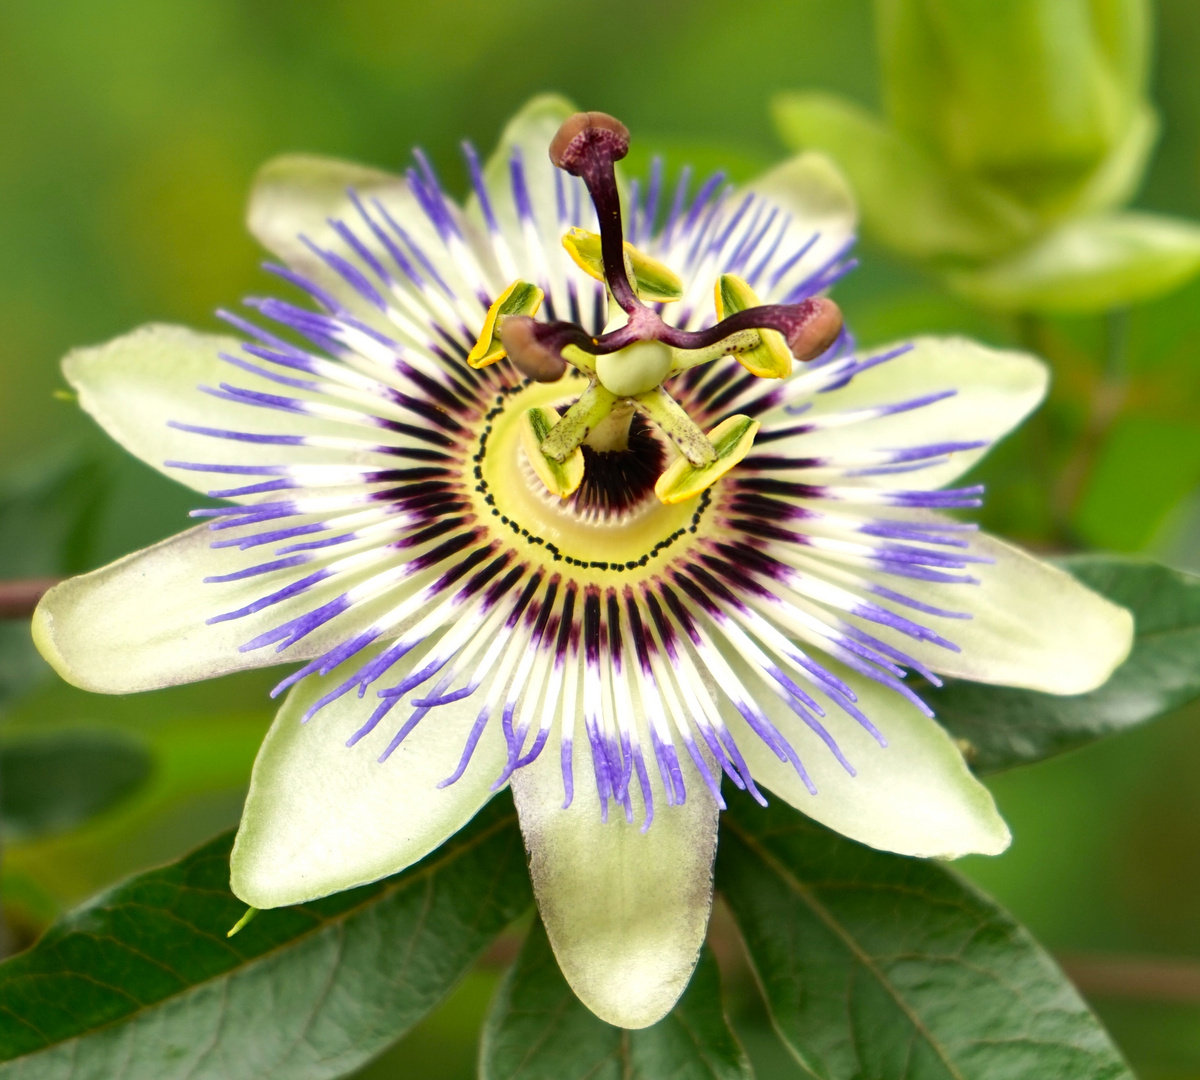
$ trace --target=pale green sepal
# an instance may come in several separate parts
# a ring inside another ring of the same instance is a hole
[[[561,498],[566,498],[577,490],[584,476],[584,460],[582,450],[577,447],[561,462],[546,455],[540,447],[560,418],[553,408],[543,406],[528,409],[521,419],[521,442],[527,458],[538,477],[549,491]]]
[[[1005,311],[1080,314],[1091,314],[1150,300],[1179,288],[1200,271],[1200,226],[1185,220],[1141,212],[1123,212],[1066,222],[1054,231],[1013,255],[978,270],[950,273],[947,278],[952,287],[972,301]]]
[[[1016,427],[1044,398],[1050,377],[1045,364],[1034,356],[1012,350],[995,349],[958,337],[917,337],[907,352],[857,375],[845,386],[816,396],[806,416],[816,422],[856,410],[917,399],[933,394],[950,392],[950,396],[918,408],[847,425],[819,429],[782,442],[779,451],[834,458],[852,455],[866,448],[900,448],[940,442],[987,442],[982,448],[953,452],[947,461],[905,475],[905,487],[924,490],[938,489],[954,481],[987,454],[991,444]],[[884,474],[855,476],[851,483],[871,487],[894,485],[896,478]],[[883,354],[899,347],[901,342],[872,348],[872,354]]]
[[[645,302],[671,302],[681,299],[684,292],[682,280],[666,265],[641,251],[627,241],[623,245],[625,266],[628,278],[639,298]],[[600,234],[573,226],[562,238],[562,245],[577,266],[596,280],[605,281]]]
[[[782,335],[774,330],[761,329],[756,331],[757,342],[748,348],[734,349],[734,358],[755,377],[783,379],[790,375],[793,367],[793,357]],[[733,274],[723,274],[718,279],[714,288],[716,315],[718,322],[733,314],[761,305],[761,302],[747,282]]]
[[[570,807],[562,810],[563,784],[557,749],[548,746],[533,763],[515,772],[511,784],[530,861],[530,872],[541,917],[563,974],[579,999],[604,1021],[628,1029],[646,1028],[667,1014],[687,986],[706,933],[712,898],[712,866],[716,848],[718,816],[716,804],[688,758],[680,755],[688,797],[682,806],[668,806],[657,776],[652,776],[656,816],[648,831],[642,832],[643,804],[636,780],[632,784],[633,823],[627,822],[621,808],[610,802],[608,823],[603,822],[589,761],[576,754],[574,799]]]
[[[532,316],[538,311],[544,298],[544,293],[538,286],[520,280],[511,283],[490,306],[478,339],[468,355],[467,361],[470,367],[478,369],[488,366],[504,358],[507,354],[499,336],[499,322],[501,318],[517,315]]]
[[[299,446],[284,446],[232,440],[184,431],[168,423],[263,434],[362,436],[362,428],[231,401],[201,391],[202,385],[214,388],[233,378],[238,386],[277,393],[278,385],[237,369],[219,359],[221,353],[240,355],[240,343],[234,338],[205,334],[172,325],[151,324],[101,345],[73,350],[63,361],[64,376],[78,395],[79,403],[116,442],[139,459],[194,490],[203,492],[237,486],[228,476],[166,467],[164,461],[178,461],[201,464],[270,465],[309,463],[388,461],[386,456]]]
[[[296,577],[294,571],[283,570],[234,582],[204,583],[205,576],[225,574],[244,565],[227,550],[210,548],[214,534],[203,525],[129,555],[105,567],[60,583],[46,593],[35,611],[31,630],[40,653],[67,682],[93,692],[124,694],[202,680],[241,670],[311,659],[362,628],[367,612],[354,610],[311,634],[282,654],[270,647],[243,652],[238,648],[252,638],[329,601],[346,587],[348,580],[333,580],[241,619],[206,625],[207,618],[246,606]]]
[[[857,194],[866,229],[883,243],[917,259],[953,256],[979,259],[993,257],[1013,248],[1035,228],[1032,216],[1011,199],[964,176],[951,173],[924,151],[858,106],[828,94],[814,92],[780,95],[772,102],[775,122],[785,142],[792,147],[817,149],[829,154],[846,174]]]
[[[727,418],[706,434],[716,454],[716,460],[710,464],[699,467],[694,466],[684,457],[679,458],[661,474],[655,486],[656,496],[665,504],[679,503],[696,496],[711,486],[734,467],[749,453],[760,425],[758,421],[740,414]]]
[[[1051,694],[1070,695],[1085,693],[1100,687],[1128,655],[1133,643],[1134,622],[1131,613],[1084,586],[1068,573],[994,537],[982,533],[970,537],[969,553],[991,561],[969,566],[966,571],[980,581],[979,585],[948,584],[913,580],[905,583],[904,593],[924,603],[947,610],[968,612],[971,619],[925,621],[962,650],[958,653],[928,642],[919,642],[882,626],[870,630],[939,673],[980,683],[1019,687]],[[879,575],[867,575],[894,588],[894,583]]]
[[[900,695],[824,657],[820,663],[855,690],[857,705],[888,741],[885,748],[831,700],[821,698],[827,714],[821,721],[857,773],[852,776],[839,764],[823,741],[766,685],[751,675],[742,659],[727,656],[756,701],[796,751],[818,792],[812,795],[789,762],[779,760],[728,702],[722,705],[723,714],[756,781],[810,817],[848,837],[875,848],[918,857],[956,858],[972,853],[994,855],[1004,850],[1012,839],[987,789],[971,774],[949,734]]]
[[[353,690],[320,709],[306,724],[300,720],[307,709],[381,651],[381,646],[360,655],[325,678],[304,680],[289,693],[259,751],[231,859],[231,889],[243,901],[259,909],[299,903],[388,876],[419,860],[464,826],[493,794],[491,788],[508,757],[499,722],[487,724],[464,775],[444,788],[437,785],[454,773],[488,688],[461,701],[437,706],[383,763],[377,760],[411,710],[399,709],[353,746],[346,745],[380,702],[372,691],[362,699]],[[412,670],[402,664],[398,678]]]

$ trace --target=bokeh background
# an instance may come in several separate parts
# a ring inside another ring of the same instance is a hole
[[[464,187],[456,145],[465,136],[487,150],[505,119],[530,94],[550,89],[621,117],[635,133],[637,161],[657,147],[673,169],[686,162],[745,178],[785,155],[767,107],[779,90],[824,87],[876,107],[879,89],[870,0],[571,0],[460,0],[438,4],[419,0],[5,0],[0,6],[0,578],[84,571],[181,528],[191,497],[116,450],[63,395],[57,360],[73,346],[96,343],[147,321],[180,321],[215,330],[214,309],[269,286],[242,223],[243,198],[257,165],[276,153],[303,149],[401,169],[414,143],[425,147],[452,190]],[[1069,957],[1142,956],[1192,964],[1172,987],[1093,988],[1092,1001],[1143,1077],[1200,1076],[1200,709],[1193,708],[1148,727],[990,781],[1016,840],[1005,856],[959,864],[1056,951]],[[237,820],[252,757],[270,717],[264,691],[272,680],[255,674],[128,699],[92,697],[57,683],[24,644],[25,626],[0,623],[0,746],[38,782],[61,782],[107,810],[81,826],[5,813],[2,889],[11,948],[27,943],[57,912],[135,869],[173,857]],[[1131,312],[1127,406],[1100,446],[1069,523],[1074,544],[1146,554],[1200,571],[1200,282]],[[1100,320],[1052,319],[1043,331],[1057,361],[1055,395],[1043,421],[1007,443],[983,469],[991,491],[986,523],[1042,550],[1063,542],[1047,520],[1045,439],[1068,445],[1095,382]],[[1159,149],[1135,205],[1200,219],[1200,5],[1194,0],[1158,0],[1153,95],[1164,122]],[[916,332],[964,332],[997,345],[1017,342],[1018,326],[974,312],[917,270],[864,243],[861,268],[836,293],[861,340],[869,345]],[[494,962],[473,975],[439,1012],[363,1075],[373,1079],[472,1076],[475,1032],[499,970]],[[731,964],[731,1007],[763,1080],[802,1075],[774,1045],[748,980]],[[38,762],[54,760],[54,739],[84,729],[95,735],[70,774],[38,778]]]

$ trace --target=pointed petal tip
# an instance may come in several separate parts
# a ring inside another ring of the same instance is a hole
[[[1097,689],[1108,681],[1120,666],[1130,657],[1135,641],[1136,622],[1132,611],[1093,593],[1100,603],[1096,608],[1103,613],[1098,630],[1092,669],[1081,676],[1080,689],[1064,693],[1084,693]]]
[[[545,754],[513,775],[512,787],[530,861],[530,872],[541,918],[563,975],[578,998],[601,1019],[621,1028],[638,1029],[653,1025],[670,1011],[689,983],[705,937],[712,901],[712,866],[717,837],[716,804],[688,765],[684,767],[689,795],[684,804],[661,809],[647,833],[640,832],[644,806],[635,792],[632,824],[617,812],[603,824],[598,799],[590,785],[576,790],[571,810],[561,810],[562,782],[556,755]]]
[[[39,653],[61,678],[75,685],[70,668],[58,645],[56,638],[53,610],[55,606],[56,596],[62,585],[51,588],[46,592],[38,603],[33,614],[31,624],[31,633],[34,644]]]
[[[1013,841],[1011,831],[992,802],[989,813],[981,813],[972,824],[972,828],[964,830],[962,835],[946,850],[931,853],[919,857],[935,858],[950,861],[971,855],[996,856],[1006,851]]]
[[[643,967],[634,964],[611,968],[599,978],[595,972],[582,973],[561,968],[574,993],[587,1008],[606,1023],[628,1030],[637,1030],[649,1027],[665,1017],[676,1004],[686,988],[699,956],[699,951],[683,978],[664,979],[657,964],[651,962]]]

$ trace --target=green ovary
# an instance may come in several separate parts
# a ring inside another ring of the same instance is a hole
[[[597,375],[603,387],[620,397],[633,397],[653,390],[659,386],[667,375],[672,365],[672,355],[670,349],[657,342],[640,342],[614,353],[599,356],[596,360]]]

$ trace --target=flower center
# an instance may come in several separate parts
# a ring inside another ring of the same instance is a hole
[[[527,409],[542,407],[565,409],[579,392],[579,379],[566,379],[555,384],[531,383],[505,394],[486,418],[475,459],[477,484],[473,495],[481,521],[488,522],[511,544],[528,545],[530,556],[550,563],[561,561],[596,572],[599,581],[647,566],[699,525],[709,498],[700,496],[667,505],[656,497],[654,487],[669,452],[661,434],[639,416],[631,416],[623,449],[580,448],[585,460],[584,479],[574,493],[563,499],[547,490],[530,462],[520,427]]]
[[[628,153],[629,132],[618,120],[601,113],[580,113],[566,120],[552,141],[549,154],[555,166],[584,181],[598,218],[600,234],[572,227],[563,238],[564,247],[581,270],[603,282],[624,319],[597,337],[574,322],[535,320],[544,296],[540,287],[517,279],[491,304],[478,339],[467,358],[471,367],[482,368],[507,356],[519,371],[534,382],[559,383],[569,367],[588,377],[588,384],[564,410],[531,406],[522,440],[536,474],[549,494],[565,500],[581,485],[588,466],[582,447],[610,451],[624,450],[629,423],[635,411],[650,419],[680,454],[657,479],[654,492],[664,504],[687,503],[740,463],[750,449],[759,425],[749,416],[732,416],[707,432],[702,430],[664,387],[666,379],[731,354],[755,377],[782,379],[791,373],[793,360],[808,361],[823,353],[841,333],[841,314],[831,301],[813,297],[796,304],[761,304],[748,283],[728,272],[715,281],[716,323],[703,330],[687,331],[664,320],[661,310],[684,296],[683,283],[673,270],[625,242],[614,164]]]

